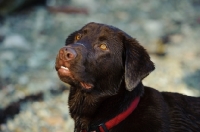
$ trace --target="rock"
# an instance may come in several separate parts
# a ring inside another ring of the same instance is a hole
[[[18,80],[19,84],[24,85],[28,83],[29,81],[29,80],[28,76],[23,75],[19,77],[19,82]]]
[[[160,22],[162,21],[154,20],[149,20],[146,22],[144,22],[144,25],[145,31],[149,33],[149,35],[150,35],[155,38],[160,37],[163,33],[163,29],[164,27],[162,23]]]
[[[14,35],[7,36],[3,42],[3,46],[7,48],[13,48],[22,49],[26,50],[29,49],[29,44],[26,39],[22,36],[17,34],[12,34]]]
[[[15,56],[13,52],[11,51],[3,51],[5,52],[1,52],[0,55],[0,60],[6,61],[10,61],[14,60]]]

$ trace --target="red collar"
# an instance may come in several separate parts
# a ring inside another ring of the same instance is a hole
[[[140,99],[140,97],[136,97],[130,105],[129,108],[113,118],[108,121],[97,126],[95,130],[92,130],[88,131],[89,132],[107,132],[112,128],[117,125],[121,122],[126,118],[134,111],[138,104]],[[87,131],[85,130],[80,131],[83,132],[87,132]]]

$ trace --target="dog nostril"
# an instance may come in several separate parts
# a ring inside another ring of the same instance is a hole
[[[68,52],[66,56],[68,57],[66,58],[71,58],[71,54],[69,53]]]
[[[77,55],[75,50],[71,48],[66,48],[65,51],[65,56],[67,60],[73,60]]]
[[[73,55],[71,53],[67,53],[66,56],[68,59],[73,58]]]

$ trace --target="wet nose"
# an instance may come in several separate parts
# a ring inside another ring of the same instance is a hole
[[[77,54],[76,52],[73,48],[69,47],[66,46],[66,47],[61,48],[59,52],[60,59],[62,59],[68,61],[72,60],[76,58]]]

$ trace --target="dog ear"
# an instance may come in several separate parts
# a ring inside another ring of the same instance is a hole
[[[155,69],[153,62],[150,59],[150,57],[145,49],[139,44],[137,40],[134,39],[128,35],[124,33],[123,34],[124,38],[123,40],[125,55],[125,80],[126,88],[128,91],[132,91],[142,80],[144,78],[149,75],[149,73]]]
[[[68,45],[74,42],[75,38],[75,36],[78,32],[79,31],[74,31],[76,32],[71,33],[67,38],[65,41],[65,45]]]

